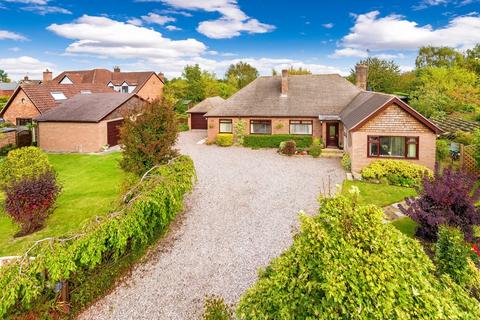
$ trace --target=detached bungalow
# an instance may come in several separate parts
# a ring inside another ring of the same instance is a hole
[[[45,113],[35,119],[38,124],[38,146],[44,150],[54,152],[98,152],[105,146],[114,146],[119,144],[119,128],[123,122],[123,112],[137,107],[146,101],[134,94],[120,93],[93,93],[91,94],[79,94],[61,104],[60,106]]]
[[[213,143],[218,133],[232,133],[234,124],[241,119],[247,122],[247,130],[244,134],[279,134],[310,135],[322,139],[326,147],[342,149],[351,155],[352,171],[357,172],[374,160],[383,158],[407,160],[433,169],[435,164],[435,142],[440,129],[408,105],[393,95],[366,91],[367,67],[362,65],[357,65],[357,86],[337,74],[319,75],[299,75],[289,76],[287,70],[282,70],[282,76],[260,77],[205,115],[208,120],[208,140]]]
[[[211,110],[222,104],[225,100],[218,96],[214,97],[210,97],[205,99],[187,111],[188,115],[188,125],[190,130],[195,129],[207,129],[207,120],[204,115]]]

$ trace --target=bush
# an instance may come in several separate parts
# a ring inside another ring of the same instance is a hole
[[[15,149],[16,147],[16,146],[12,144],[9,144],[2,147],[0,147],[0,157],[7,156],[10,151]]]
[[[323,144],[320,140],[319,138],[314,138],[311,145],[308,150],[308,154],[316,158],[320,156],[322,152]]]
[[[0,319],[11,318],[7,316],[13,312],[18,313],[27,311],[33,304],[43,300],[55,300],[56,295],[54,291],[55,285],[58,281],[65,280],[85,279],[82,274],[90,274],[96,269],[107,263],[116,264],[119,260],[149,243],[166,230],[169,224],[179,212],[183,211],[183,198],[186,192],[192,190],[195,179],[195,173],[192,160],[184,155],[173,160],[170,164],[156,168],[150,172],[149,178],[142,183],[129,198],[134,200],[120,208],[117,212],[107,217],[94,219],[83,229],[81,234],[71,237],[69,241],[56,241],[42,242],[30,251],[26,259],[14,261],[0,269]],[[81,287],[83,283],[77,282],[72,284],[76,289]],[[80,297],[76,296],[76,300],[83,301]],[[30,255],[37,258],[31,260]]]
[[[279,148],[280,143],[283,141],[294,140],[296,143],[297,148],[305,148],[309,147],[312,143],[312,136],[308,135],[288,135],[284,134],[274,135],[256,135],[253,134],[244,136],[244,146],[252,148]]]
[[[214,296],[206,297],[203,316],[203,320],[234,320],[232,308],[224,302],[223,298]]]
[[[372,162],[366,167],[362,169],[361,174],[363,179],[372,181],[383,182],[388,182],[389,184],[407,187],[417,186],[425,175],[430,176],[432,175],[432,171],[423,166],[414,164],[407,161],[397,160],[377,160]]]
[[[235,123],[234,121],[233,131],[235,139],[235,143],[238,145],[242,145],[244,144],[244,140],[247,123],[246,121],[242,119],[238,119]]]
[[[416,231],[417,236],[430,241],[436,241],[439,226],[444,224],[454,227],[458,227],[465,234],[465,238],[469,241],[473,239],[473,226],[480,224],[480,209],[475,207],[475,203],[479,200],[479,192],[473,192],[477,180],[474,174],[461,171],[455,171],[450,168],[445,168],[441,174],[438,170],[433,177],[424,177],[422,187],[417,189],[419,196],[416,198],[410,198],[406,200],[407,208],[400,207],[403,213],[411,217],[419,225]]]
[[[0,164],[0,186],[4,188],[11,185],[15,181],[26,179],[33,179],[45,173],[53,170],[53,168],[50,164],[47,156],[43,151],[36,147],[23,147],[25,148],[16,149],[9,152],[5,160]]]
[[[460,131],[458,131],[455,132],[455,142],[460,143],[464,145],[468,145],[472,144],[474,138],[472,133],[458,130]]]
[[[446,274],[450,276],[454,282],[466,289],[470,290],[474,287],[478,287],[480,283],[477,283],[478,271],[475,266],[472,268],[473,263],[471,259],[472,251],[470,247],[465,242],[464,237],[460,230],[456,228],[445,226],[440,226],[438,234],[438,240],[435,249],[435,261],[439,274]]]
[[[349,153],[346,153],[342,156],[341,163],[342,166],[346,172],[351,172],[351,159]]]
[[[259,278],[255,285],[242,296],[237,309],[237,316],[241,319],[475,319],[480,317],[480,308],[478,302],[447,277],[436,278],[434,266],[418,241],[409,238],[402,234],[391,225],[382,223],[383,211],[371,205],[363,206],[345,197],[341,197],[321,199],[320,212],[318,216],[301,215],[301,226],[299,234],[295,236],[293,245],[279,257],[274,259],[267,268],[259,273]]]
[[[216,140],[215,143],[219,146],[225,147],[232,146],[233,144],[233,134],[217,134]]]
[[[449,147],[449,143],[448,141],[443,139],[440,139],[436,141],[436,160],[439,162],[443,161],[447,159],[450,153]]]
[[[178,154],[173,148],[176,142],[178,135],[178,129],[176,115],[172,106],[163,101],[156,100],[147,104],[143,103],[131,109],[124,114],[124,123],[120,130],[120,141],[123,145],[122,159],[120,163],[122,168],[127,172],[132,172],[138,175],[141,175],[156,165],[165,163]]]
[[[6,198],[5,203],[5,210],[13,219],[13,220],[21,225],[21,231],[16,236],[23,236],[34,232],[42,227],[44,221],[48,216],[53,206],[60,191],[60,187],[57,185],[56,176],[53,171],[48,171],[35,178],[25,178],[21,180],[14,181],[11,186],[5,189]]]
[[[287,141],[281,142],[280,147],[279,149],[280,153],[290,156],[295,154],[296,152],[296,145],[295,141],[291,140]]]

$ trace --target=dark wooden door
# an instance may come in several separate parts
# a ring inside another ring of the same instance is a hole
[[[339,127],[338,123],[327,123],[327,130],[326,145],[329,147],[338,147],[339,137]]]
[[[118,120],[116,121],[108,122],[107,125],[107,142],[109,146],[115,146],[119,144],[120,132],[120,128],[123,123],[123,120]]]
[[[205,113],[191,113],[191,129],[207,129],[207,119],[204,117]]]
[[[27,129],[17,132],[16,137],[16,146],[19,148],[32,145],[32,134],[30,130]]]

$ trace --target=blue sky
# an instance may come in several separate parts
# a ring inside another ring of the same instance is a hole
[[[0,0],[0,69],[4,69],[15,79],[28,75],[38,77],[45,68],[53,69],[54,75],[64,70],[101,67],[111,69],[115,65],[121,66],[122,70],[152,70],[164,72],[168,77],[178,76],[185,65],[197,63],[221,77],[229,64],[244,60],[256,66],[261,74],[268,75],[273,67],[278,70],[288,66],[305,67],[316,73],[337,73],[346,74],[356,61],[367,56],[377,56],[395,60],[404,71],[412,68],[418,47],[424,45],[448,45],[464,50],[480,42],[480,0],[343,1],[231,0],[104,0],[100,1],[48,0]]]

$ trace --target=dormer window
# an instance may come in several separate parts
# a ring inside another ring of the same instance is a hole
[[[60,84],[73,84],[73,82],[67,77],[69,76],[65,76],[61,81]]]
[[[54,99],[54,100],[58,101],[59,100],[65,100],[67,99],[65,95],[64,96],[63,92],[51,92],[51,94]]]
[[[127,84],[127,86],[125,85],[123,85],[122,88],[122,93],[128,93],[129,92],[129,88]]]

